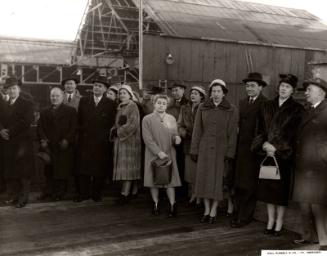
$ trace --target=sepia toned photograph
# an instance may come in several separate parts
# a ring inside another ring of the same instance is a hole
[[[327,255],[327,2],[322,0],[21,0],[0,0],[0,256],[257,256],[280,255]]]

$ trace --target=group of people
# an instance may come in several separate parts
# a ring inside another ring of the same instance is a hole
[[[112,168],[111,180],[123,182],[119,202],[124,203],[137,196],[140,181],[149,189],[153,202],[152,211],[155,216],[160,214],[159,188],[165,188],[170,206],[168,216],[173,218],[177,216],[175,188],[188,186],[189,203],[204,204],[204,211],[200,218],[200,222],[216,223],[218,203],[227,198],[227,215],[231,217],[231,228],[240,228],[252,222],[257,200],[266,203],[268,220],[264,234],[276,236],[281,235],[285,210],[290,200],[299,201],[303,222],[303,237],[293,242],[300,244],[319,242],[322,248],[327,247],[327,102],[327,82],[318,78],[305,81],[304,85],[307,104],[303,106],[292,97],[298,82],[297,76],[290,74],[280,74],[276,98],[269,100],[262,94],[262,89],[267,86],[260,73],[252,71],[243,81],[247,97],[241,100],[237,108],[227,100],[228,87],[222,79],[214,79],[207,90],[199,85],[192,86],[187,97],[185,84],[175,82],[171,88],[171,99],[159,88],[153,87],[152,96],[140,102],[130,85],[110,86],[105,77],[97,76],[93,82],[93,94],[81,97],[76,88],[77,80],[69,78],[62,81],[63,88],[55,87],[50,90],[51,105],[41,112],[37,127],[40,149],[38,155],[45,163],[44,168],[47,184],[43,196],[62,201],[67,189],[67,182],[71,176],[75,177],[77,195],[73,201],[79,202],[89,199],[101,201],[104,182]],[[31,127],[33,120],[33,102],[21,94],[20,81],[14,77],[9,77],[4,83],[5,95],[0,102],[1,169],[6,180],[12,204],[19,208],[27,205],[33,159]],[[152,163],[159,160],[169,164],[170,177],[166,184],[158,183],[156,179],[157,173]],[[268,163],[276,166],[278,178],[261,178],[261,168]]]

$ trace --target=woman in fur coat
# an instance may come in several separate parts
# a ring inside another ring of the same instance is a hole
[[[303,111],[302,105],[296,102],[292,97],[297,84],[297,77],[293,75],[290,74],[286,75],[280,75],[280,80],[278,88],[278,97],[265,103],[260,114],[258,122],[258,134],[255,138],[252,147],[256,151],[268,157],[267,160],[272,161],[274,156],[276,158],[281,178],[279,180],[267,179],[259,179],[257,194],[258,200],[267,203],[268,222],[264,233],[279,236],[282,228],[285,209],[288,204],[290,188],[292,164],[294,149],[294,142],[296,130],[300,122]]]
[[[128,85],[123,85],[119,90],[120,103],[118,107],[115,124],[111,132],[111,137],[114,138],[114,160],[113,181],[123,181],[121,195],[117,202],[120,203],[126,202],[132,190],[132,195],[137,194],[137,182],[141,177],[141,145],[140,122],[139,111],[136,103],[133,101],[134,97],[131,87]]]

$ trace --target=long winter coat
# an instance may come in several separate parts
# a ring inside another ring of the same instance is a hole
[[[9,135],[10,139],[8,141],[1,139],[3,144],[4,178],[31,178],[33,175],[35,166],[34,159],[33,140],[31,126],[34,120],[33,103],[19,96],[12,106],[6,102],[3,107],[3,112],[1,115],[0,126],[0,130],[4,128],[9,130]]]
[[[280,106],[279,105],[278,98],[265,102],[259,117],[259,128],[258,135],[255,139],[253,149],[257,152],[262,155],[261,161],[266,154],[262,151],[262,144],[267,141],[277,149],[275,154],[280,170],[281,180],[273,180],[259,179],[257,194],[258,200],[268,203],[287,206],[290,194],[290,185],[293,166],[296,130],[301,120],[303,112],[303,106],[297,102],[291,97]]]
[[[293,196],[293,201],[304,202],[314,204],[322,204],[327,206],[327,101],[326,99],[314,109],[307,110],[299,127],[296,143],[296,161],[295,176]]]
[[[183,141],[183,146],[185,157],[185,174],[184,178],[186,182],[194,184],[193,183],[195,182],[196,170],[196,164],[190,157],[190,151],[193,128],[195,117],[199,104],[195,105],[192,109],[192,104],[187,104],[182,106],[181,105],[180,113],[178,121],[178,132],[181,137]]]
[[[236,107],[232,105],[224,98],[223,98],[222,102],[216,107],[211,99],[205,102],[200,104],[196,115],[193,132],[191,148],[190,152],[193,154],[198,155],[197,170],[195,188],[195,193],[197,197],[218,200],[223,200],[223,178],[225,165],[224,162],[225,157],[234,158],[236,149],[237,135],[238,115]]]
[[[112,146],[109,140],[110,131],[115,121],[116,108],[113,101],[103,96],[97,106],[95,104],[93,95],[91,96],[81,98],[79,105],[78,112],[79,137],[78,140],[78,167],[76,171],[78,175],[86,175],[100,177],[106,176],[112,163]]]
[[[177,165],[175,148],[173,143],[173,139],[177,134],[177,123],[174,117],[169,114],[165,114],[163,118],[160,117],[158,113],[154,112],[153,113],[145,116],[142,122],[142,130],[143,138],[145,145],[145,151],[144,174],[144,187],[176,187],[181,186],[181,182]],[[158,153],[162,151],[165,152],[169,157],[172,162],[172,178],[170,184],[163,186],[158,186],[154,185],[152,169],[151,164],[152,161],[158,158]]]
[[[62,104],[55,109],[50,107],[41,112],[40,117],[38,124],[38,134],[39,140],[47,140],[52,159],[53,179],[65,179],[69,178],[72,174],[74,161],[74,146],[77,129],[77,113],[75,109],[66,105]],[[62,148],[60,144],[65,139],[68,143],[68,148]]]
[[[252,190],[257,188],[256,187],[258,181],[259,167],[259,162],[258,157],[255,153],[251,151],[251,146],[254,138],[256,134],[258,115],[264,102],[267,100],[261,93],[253,103],[249,103],[249,98],[242,99],[239,104],[239,128],[237,148],[236,156],[235,185],[238,188],[254,191]]]
[[[140,116],[137,104],[133,101],[129,101],[126,105],[121,103],[118,107],[115,124],[114,128],[117,128],[117,136],[114,142],[114,163],[113,180],[136,180],[141,178],[141,145],[140,122]],[[121,118],[125,119],[124,124],[120,122]]]

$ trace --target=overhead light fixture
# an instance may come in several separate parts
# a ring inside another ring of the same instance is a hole
[[[175,60],[174,59],[171,53],[168,53],[166,57],[166,63],[169,65],[173,64]]]

